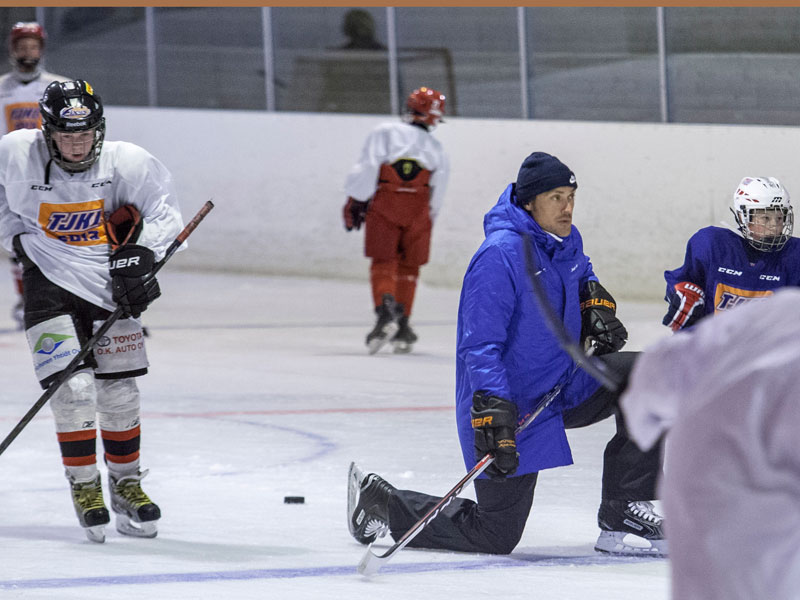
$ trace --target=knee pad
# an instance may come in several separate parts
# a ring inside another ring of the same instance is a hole
[[[63,383],[50,399],[50,406],[56,422],[56,430],[59,432],[95,428],[95,421],[97,394],[94,378],[91,372],[84,370],[72,375],[68,380]]]
[[[140,397],[135,378],[126,378],[123,379],[97,380],[97,411],[99,415],[101,429],[105,431],[124,431],[139,425],[140,411]]]

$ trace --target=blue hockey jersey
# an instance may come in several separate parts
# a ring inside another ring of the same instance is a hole
[[[675,294],[674,287],[678,282],[688,281],[700,286],[705,294],[705,302],[701,316],[730,309],[740,304],[771,295],[775,289],[787,286],[800,286],[800,239],[791,237],[782,250],[775,252],[763,252],[753,249],[746,240],[731,230],[711,226],[699,230],[688,240],[684,263],[680,268],[665,272],[667,301]]]

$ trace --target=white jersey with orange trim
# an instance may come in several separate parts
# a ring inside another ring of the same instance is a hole
[[[41,117],[38,103],[48,85],[55,81],[69,81],[66,77],[41,70],[37,77],[28,82],[24,82],[19,79],[16,73],[12,71],[0,77],[0,110],[2,114],[0,118],[0,136],[18,129],[28,129],[41,128]]]
[[[419,126],[403,122],[381,124],[369,134],[364,144],[359,160],[347,175],[345,183],[345,194],[357,200],[366,201],[373,196],[377,188],[380,169],[383,164],[391,164],[401,159],[415,160],[418,165],[431,173],[428,183],[431,189],[430,206],[431,218],[435,218],[442,206],[449,173],[449,162],[442,145],[432,134]]]
[[[18,130],[0,138],[0,243],[11,253],[13,236],[24,232],[21,241],[26,254],[51,282],[94,304],[113,311],[117,306],[112,300],[108,264],[109,248],[102,218],[126,203],[136,206],[142,216],[143,227],[137,243],[153,250],[158,261],[183,227],[182,217],[172,186],[172,177],[164,165],[141,147],[125,142],[105,141],[96,163],[85,172],[69,174],[51,161],[41,130]]]

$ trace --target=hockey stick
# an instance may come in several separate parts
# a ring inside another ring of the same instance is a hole
[[[123,314],[123,308],[119,305],[102,324],[95,333],[80,349],[70,362],[59,375],[48,387],[36,402],[0,444],[0,456],[46,403],[74,372],[85,357],[93,348],[97,342]],[[154,265],[152,275],[156,274],[172,256],[210,211],[214,206],[210,199],[201,208],[195,216],[184,228],[166,250],[164,257]]]
[[[475,466],[393,545],[381,555],[375,554],[372,550],[372,543],[367,549],[357,568],[358,573],[368,577],[373,575],[397,553],[410,543],[422,529],[438,516],[441,511],[487,468],[491,465],[495,458],[491,453],[487,453]],[[568,376],[543,397],[537,406],[517,427],[515,431],[515,436],[527,427],[551,404],[560,393],[564,385],[571,380],[578,367],[577,363]]]
[[[611,391],[617,391],[622,383],[617,376],[608,371],[606,364],[596,358],[591,358],[591,352],[584,352],[579,343],[571,338],[562,321],[556,314],[539,279],[539,275],[543,272],[537,266],[533,251],[533,244],[528,235],[522,235],[523,241],[527,273],[531,282],[533,292],[542,314],[548,326],[557,339],[562,348],[566,351],[576,364],[604,386]]]

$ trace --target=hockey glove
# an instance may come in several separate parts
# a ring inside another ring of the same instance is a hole
[[[153,251],[143,246],[129,244],[111,253],[109,260],[110,272],[112,279],[112,299],[123,308],[124,317],[139,317],[151,302],[161,295],[158,283],[152,272],[154,267],[155,260]]]
[[[580,295],[580,306],[582,319],[581,340],[582,345],[590,337],[595,343],[596,347],[595,354],[599,355],[620,350],[627,343],[628,334],[626,329],[616,316],[616,303],[613,298],[599,282],[591,280],[587,282]]]
[[[359,230],[365,219],[365,217],[369,207],[369,201],[359,201],[351,197],[349,197],[344,207],[343,212],[344,222],[346,230],[350,231],[354,229]]]
[[[487,453],[491,453],[496,459],[484,471],[491,479],[502,479],[516,472],[519,462],[519,456],[516,449],[515,432],[517,425],[518,412],[515,404],[505,399],[489,395],[481,390],[473,394],[473,406],[471,410],[472,426],[475,434],[474,441],[475,457],[477,461],[481,460]]]
[[[702,308],[705,303],[705,295],[701,287],[691,282],[685,281],[676,284],[670,293],[669,289],[667,299],[670,304],[667,314],[663,318],[662,323],[676,331],[692,325],[703,316]]]
[[[128,243],[135,244],[142,230],[143,225],[140,213],[136,207],[132,205],[123,205],[108,216],[105,220],[105,225],[107,236],[113,252]]]

